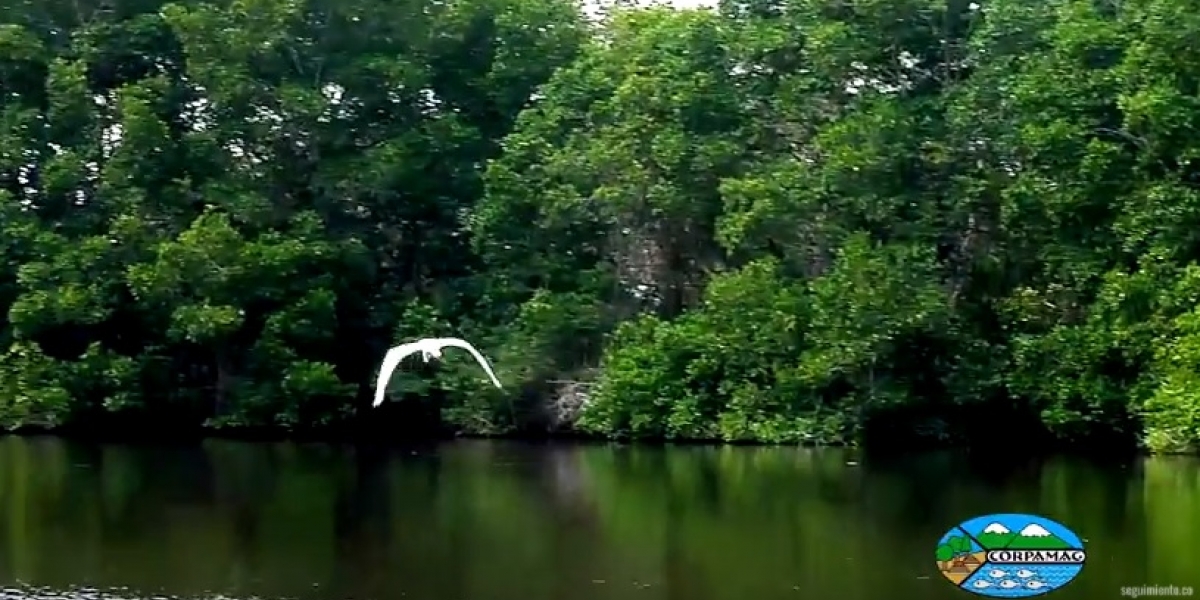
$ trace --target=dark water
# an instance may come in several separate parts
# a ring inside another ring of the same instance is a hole
[[[1101,466],[1065,459],[1009,464],[965,463],[957,454],[848,465],[845,454],[787,449],[707,448],[644,448],[463,442],[418,451],[212,442],[189,448],[77,445],[50,438],[0,438],[0,598],[144,598],[177,597],[458,600],[590,600],[959,599],[975,597],[951,586],[935,571],[933,549],[942,532],[967,517],[991,512],[1032,512],[1060,520],[1087,540],[1088,561],[1080,578],[1052,597],[1086,599],[1119,598],[1122,585],[1200,585],[1200,460],[1156,459],[1125,466]]]

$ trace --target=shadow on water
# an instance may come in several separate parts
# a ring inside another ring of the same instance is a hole
[[[854,458],[842,452],[774,448],[654,447],[467,442],[405,448],[216,441],[172,446],[85,444],[50,438],[0,438],[0,598],[141,598],[162,597],[365,598],[529,600],[648,598],[666,600],[742,600],[817,596],[872,600],[883,597],[920,599],[963,598],[935,571],[932,547],[946,529],[971,516],[996,512],[1030,512],[1060,520],[1088,540],[1089,559],[1083,575],[1055,598],[1117,597],[1121,585],[1198,585],[1194,533],[1200,525],[1200,461],[1183,459],[1104,463],[1076,458],[1041,459],[956,453]]]

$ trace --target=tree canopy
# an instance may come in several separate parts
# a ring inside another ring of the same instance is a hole
[[[345,427],[366,412],[378,362],[386,347],[418,336],[453,335],[470,339],[492,359],[506,388],[495,391],[466,357],[398,374],[390,394],[401,403],[432,406],[433,421],[473,434],[562,428],[613,438],[835,443],[880,440],[945,444],[979,439],[1138,442],[1158,451],[1191,451],[1200,443],[1200,56],[1200,16],[1182,0],[866,0],[728,0],[714,10],[624,7],[591,19],[571,0],[103,2],[51,0],[42,4],[0,2],[0,425],[10,428],[129,423],[290,430]]]

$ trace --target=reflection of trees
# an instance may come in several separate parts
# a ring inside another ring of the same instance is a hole
[[[1144,501],[1148,543],[1145,552],[1147,567],[1146,581],[1172,582],[1176,585],[1200,586],[1196,576],[1196,532],[1200,530],[1200,464],[1193,458],[1176,457],[1147,459],[1144,468],[1144,481],[1142,497]]]
[[[703,572],[689,568],[686,544],[686,523],[681,521],[681,516],[686,510],[684,497],[670,492],[666,497],[665,546],[663,556],[663,584],[665,588],[665,600],[703,600],[708,596],[702,592],[704,586],[700,582],[706,577]],[[712,464],[708,462],[709,468],[700,472],[701,489],[707,494],[700,500],[713,509],[717,509],[719,504],[715,473]]]
[[[21,580],[26,579],[33,566],[29,562],[29,554],[25,551],[31,543],[29,536],[30,517],[28,513],[30,508],[28,501],[30,497],[28,488],[30,477],[28,472],[29,462],[26,457],[27,447],[19,441],[11,438],[0,438],[0,505],[6,508],[6,519],[0,520],[0,532],[9,543],[0,559],[7,558],[7,564],[0,563],[3,572],[10,573],[13,579]]]
[[[844,462],[837,453],[818,454],[790,449],[692,448],[667,450],[633,448],[629,449],[597,449],[588,453],[589,470],[594,474],[608,547],[620,548],[633,563],[652,564],[665,558],[666,574],[682,595],[702,595],[714,598],[776,597],[798,583],[833,580],[856,582],[861,580],[851,559],[864,560],[869,556],[863,526],[845,514],[845,505],[825,499],[853,497],[857,474],[846,477]]]
[[[462,598],[517,599],[592,597],[627,589],[635,580],[655,584],[637,595],[694,600],[780,597],[797,593],[847,598],[928,597],[930,589],[916,576],[933,571],[931,542],[958,518],[989,512],[1032,512],[1058,518],[1098,548],[1121,545],[1123,556],[1072,585],[1093,596],[1131,581],[1187,581],[1195,558],[1189,535],[1200,523],[1200,482],[1194,461],[1147,461],[1143,478],[1056,459],[1042,464],[1037,484],[1002,490],[962,472],[955,461],[894,465],[882,471],[845,465],[841,454],[784,449],[567,447],[552,450],[496,444],[455,444],[435,455],[370,455],[288,445],[209,443],[201,453],[157,449],[77,446],[61,442],[3,438],[0,449],[0,573],[56,587],[90,578],[98,585],[123,585],[184,595],[221,590],[243,596],[354,597]],[[936,487],[936,504],[903,519],[896,513]],[[889,557],[888,589],[863,568],[879,555]]]
[[[388,454],[376,450],[354,451],[352,468],[348,471],[348,480],[338,486],[335,501],[334,530],[337,537],[342,540],[350,538],[370,543],[376,543],[387,534],[369,526],[373,523],[388,521],[388,507],[391,499],[387,476]],[[343,551],[352,552],[357,546],[343,544]]]
[[[204,443],[205,461],[212,466],[209,490],[211,504],[204,504],[220,512],[229,529],[229,536],[237,572],[242,573],[253,570],[257,562],[256,550],[260,534],[260,513],[262,500],[274,495],[277,484],[278,465],[270,445],[244,446],[229,441],[213,440]]]
[[[538,479],[547,482],[551,500],[564,509],[570,511],[589,512],[594,500],[593,492],[581,459],[582,448],[564,445],[563,447],[550,447],[543,451],[533,453],[538,465],[545,468],[538,470],[542,476]]]

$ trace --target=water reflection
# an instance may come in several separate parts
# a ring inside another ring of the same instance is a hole
[[[760,448],[644,448],[464,442],[418,451],[307,445],[213,442],[182,448],[71,444],[52,438],[0,438],[0,598],[53,596],[72,589],[104,590],[105,598],[191,597],[394,598],[441,600],[601,600],[638,597],[653,600],[743,600],[818,596],[866,600],[964,598],[935,573],[932,545],[948,526],[968,517],[989,512],[1031,512],[1059,519],[1088,540],[1089,560],[1082,577],[1055,597],[1082,598],[1117,596],[1120,585],[1200,585],[1195,569],[1200,553],[1189,543],[1200,525],[1200,460],[1176,459],[1103,466],[1065,459],[980,463],[954,453],[848,465],[842,453]]]

